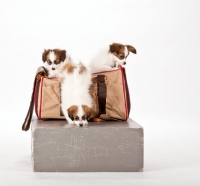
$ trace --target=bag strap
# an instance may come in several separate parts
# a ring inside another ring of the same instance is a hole
[[[107,88],[105,83],[105,79],[106,79],[105,75],[97,75],[97,79],[98,93],[98,97],[99,113],[99,117],[102,114],[106,114],[106,104]]]
[[[41,76],[47,76],[48,74],[47,69],[46,71],[45,67],[42,66],[38,68],[36,74],[35,79],[34,77],[33,89],[32,93],[31,100],[28,111],[26,117],[22,126],[22,130],[24,131],[28,131],[29,130],[32,117],[34,105],[34,98],[35,86],[38,81],[40,81]]]

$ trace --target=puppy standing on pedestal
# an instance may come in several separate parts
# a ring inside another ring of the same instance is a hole
[[[92,104],[92,99],[89,93],[89,88],[91,84],[91,75],[90,68],[85,66],[81,63],[77,65],[75,65],[72,61],[68,61],[63,67],[62,73],[61,84],[61,98],[62,102],[61,105],[62,111],[65,117],[69,124],[75,124],[78,126],[82,126],[89,123],[86,121],[90,118]]]
[[[114,43],[110,45],[110,46],[99,51],[99,52],[95,57],[94,56],[90,62],[91,72],[93,73],[97,72],[106,71],[117,69],[119,65],[125,65],[126,63],[126,59],[128,56],[130,51],[131,52],[135,54],[136,54],[136,50],[133,46],[127,45],[123,45],[118,43]]]
[[[65,50],[56,49],[50,50],[52,49],[47,49],[49,50],[44,50],[44,51],[42,55],[42,59],[45,64],[46,62],[46,65],[45,66],[48,71],[48,78],[55,78],[60,77],[60,76],[65,59],[66,60],[70,57],[67,55]]]

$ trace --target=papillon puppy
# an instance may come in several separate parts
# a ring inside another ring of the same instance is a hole
[[[45,66],[48,71],[48,78],[58,78],[60,76],[62,68],[64,64],[64,61],[70,57],[66,54],[66,50],[54,49],[53,49],[44,50],[44,51],[42,55],[42,59],[45,64]]]
[[[88,120],[92,111],[91,109],[92,107],[92,100],[91,96],[89,92],[89,88],[91,84],[91,73],[90,68],[80,63],[78,65],[74,64],[70,59],[69,61],[65,63],[62,69],[62,78],[60,78],[61,84],[61,105],[62,111],[66,119],[69,124],[75,124],[78,126],[83,126],[87,124],[88,124]]]
[[[133,46],[127,45],[123,45],[118,43],[114,43],[107,47],[101,50],[94,56],[90,62],[89,67],[90,65],[91,71],[92,73],[104,71],[107,71],[117,69],[120,65],[124,65],[126,64],[126,60],[130,52],[136,54],[136,50]]]

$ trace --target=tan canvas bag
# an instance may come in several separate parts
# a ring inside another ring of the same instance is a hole
[[[126,78],[125,69],[121,67],[119,69],[115,70],[96,73],[93,74],[92,83],[90,89],[90,93],[92,97],[93,101],[92,113],[90,119],[96,118],[100,118],[104,120],[127,120],[129,116],[130,110],[130,100],[127,81]],[[34,105],[35,105],[35,111],[38,118],[43,120],[48,119],[66,119],[62,113],[60,105],[61,100],[60,97],[60,84],[58,80],[54,79],[47,79],[47,72],[44,67],[40,67],[36,73],[36,77],[34,83],[33,92],[29,109],[27,115],[23,124],[22,129],[26,131],[29,129]]]

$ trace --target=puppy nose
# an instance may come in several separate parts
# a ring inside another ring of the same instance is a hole
[[[84,125],[81,123],[78,125],[82,127]]]
[[[53,68],[52,66],[52,70],[55,70],[54,66]]]
[[[126,62],[124,62],[124,65],[126,65]]]

